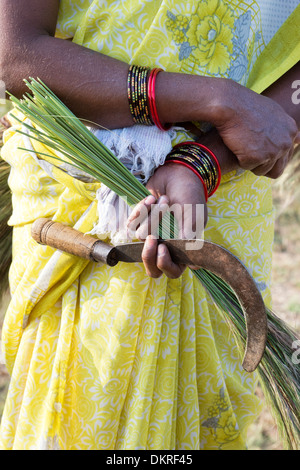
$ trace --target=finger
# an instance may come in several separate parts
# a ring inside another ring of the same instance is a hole
[[[289,151],[285,153],[279,158],[277,160],[273,160],[273,162],[270,166],[265,164],[258,167],[254,170],[253,171],[254,174],[258,176],[265,176],[270,178],[275,179],[281,176],[292,157],[294,153],[294,147],[291,147]]]
[[[285,155],[285,157],[276,162],[276,163],[273,167],[265,176],[269,178],[276,179],[280,177],[283,173],[285,169],[288,164],[291,157],[289,151],[289,153]]]
[[[168,278],[175,279],[180,277],[183,273],[186,268],[186,266],[181,264],[177,264],[172,261],[169,251],[166,246],[167,245],[161,244],[158,246],[157,253],[157,266],[161,272],[163,272]]]
[[[158,268],[156,263],[157,257],[157,251],[158,245],[157,240],[154,236],[150,235],[146,238],[142,254],[142,258],[145,268],[146,272],[149,277],[158,278],[162,276],[162,271]]]
[[[264,176],[270,172],[278,161],[279,160],[272,160],[274,161],[269,161],[263,164],[258,166],[252,170],[252,173],[256,175],[257,176]]]
[[[300,130],[296,136],[295,141],[296,144],[300,144]]]
[[[160,197],[157,203],[151,206],[151,211],[149,215],[140,225],[136,232],[136,237],[141,240],[145,240],[147,236],[151,234],[157,237],[157,233],[159,225],[163,217],[169,209],[169,199],[165,195]]]
[[[180,218],[175,211],[175,216],[179,226],[179,238],[184,239],[191,239],[202,238],[205,227],[207,223],[207,209],[206,204],[184,204],[182,208],[183,210]]]
[[[155,204],[156,203],[156,199],[153,195],[149,195],[144,199],[137,204],[132,211],[127,221],[127,226],[128,230],[135,232],[140,225],[143,221],[148,215],[151,209],[151,205]]]

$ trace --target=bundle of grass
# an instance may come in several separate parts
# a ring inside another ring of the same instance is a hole
[[[27,85],[31,93],[26,94],[22,100],[11,97],[15,107],[25,115],[32,122],[23,124],[29,131],[31,139],[38,141],[60,153],[60,158],[72,164],[106,185],[131,204],[136,204],[150,193],[96,137],[71,112],[56,96],[53,92],[40,81],[32,80]],[[268,339],[265,354],[257,370],[263,391],[276,421],[283,443],[287,449],[298,449],[300,441],[300,366],[293,363],[294,347],[298,338],[292,330],[270,310],[266,308],[268,319]],[[229,323],[241,352],[244,350],[247,333],[243,309],[234,293],[226,283],[213,274],[203,269],[192,271],[205,288],[219,309],[220,314]],[[162,224],[162,234],[164,228]]]

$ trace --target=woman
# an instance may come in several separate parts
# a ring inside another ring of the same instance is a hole
[[[258,415],[259,403],[255,395],[255,377],[242,370],[233,337],[207,294],[188,268],[173,263],[165,247],[158,247],[154,237],[147,237],[143,254],[144,265],[121,265],[114,268],[72,259],[51,249],[37,246],[30,236],[31,223],[38,217],[45,216],[76,226],[84,232],[91,231],[97,219],[96,192],[100,185],[55,179],[47,174],[41,160],[17,147],[24,147],[24,139],[13,129],[7,132],[2,157],[12,165],[10,184],[13,194],[14,210],[10,222],[14,227],[14,260],[10,275],[12,301],[7,313],[3,333],[4,353],[12,378],[1,426],[1,447],[9,449],[245,449],[248,427]],[[211,0],[182,2],[172,1],[99,1],[53,0],[28,2],[1,0],[1,77],[13,94],[21,96],[25,90],[22,79],[29,76],[40,77],[78,116],[110,129],[133,128],[134,120],[128,103],[127,84],[129,64],[163,68],[156,80],[156,104],[160,123],[180,123],[182,128],[160,133],[161,140],[168,138],[173,146],[192,137],[182,126],[196,133],[190,122],[209,122],[213,129],[197,138],[217,155],[223,177],[221,185],[207,204],[208,219],[205,237],[226,247],[243,261],[256,279],[266,302],[270,302],[269,290],[273,218],[270,181],[282,173],[299,138],[299,108],[291,102],[291,85],[299,72],[299,7],[296,1],[278,10],[276,21],[267,21],[271,2],[258,1],[250,5],[246,2]],[[141,204],[128,223],[133,223],[143,205],[148,212],[155,203],[206,205],[205,188],[195,173],[181,164],[169,163],[159,167],[146,184],[154,196]],[[144,148],[153,141],[149,137]]]

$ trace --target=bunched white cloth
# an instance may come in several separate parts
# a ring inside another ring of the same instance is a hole
[[[155,126],[148,127],[146,126],[137,125],[127,128],[112,130],[113,131],[91,128],[90,129],[94,134],[124,165],[138,180],[144,184],[148,181],[158,167],[164,164],[166,156],[172,150],[172,141],[176,136],[176,131],[183,129],[174,127],[167,131],[161,131]],[[90,233],[101,239],[110,238],[113,244],[131,241],[131,236],[126,227],[126,222],[129,216],[131,209],[127,203],[102,183],[100,190],[97,191],[98,209],[98,220],[93,229]]]

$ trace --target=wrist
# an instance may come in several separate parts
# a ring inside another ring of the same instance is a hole
[[[232,171],[239,169],[240,167],[237,157],[233,153],[224,143],[216,129],[214,129],[203,135],[197,141],[202,144],[206,146],[217,156],[219,164],[221,169],[222,175],[224,175]]]
[[[214,124],[218,123],[223,113],[224,101],[224,97],[228,91],[228,84],[226,80],[222,78],[207,77],[166,72],[161,72],[157,78],[156,103],[159,116],[162,122],[172,122],[205,121]]]
[[[229,79],[223,78],[217,78],[215,85],[213,89],[210,106],[210,120],[209,122],[215,126],[221,126],[227,122],[231,121],[236,114],[237,106],[236,98],[239,94],[239,89],[240,85],[233,81]]]
[[[202,144],[192,141],[188,141],[176,145],[167,156],[166,159],[165,164],[173,164],[175,163],[189,168],[200,180],[203,186],[206,200],[214,194],[220,185],[221,177],[221,170],[219,162],[214,153],[207,147]]]

